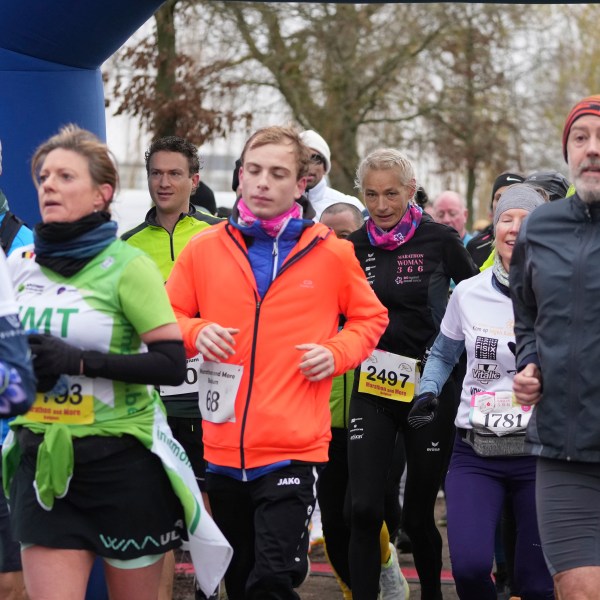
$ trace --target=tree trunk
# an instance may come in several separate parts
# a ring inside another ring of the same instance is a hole
[[[164,101],[172,99],[175,82],[176,46],[175,17],[175,8],[178,0],[167,0],[155,14],[158,57],[157,74],[154,93]],[[152,132],[154,138],[175,134],[177,122],[176,114],[162,114],[158,110],[152,124]]]
[[[472,166],[467,166],[467,179],[466,202],[467,207],[468,211],[468,217],[466,227],[467,227],[467,231],[471,231],[474,220],[473,207],[473,203],[474,193],[476,185],[476,169]]]

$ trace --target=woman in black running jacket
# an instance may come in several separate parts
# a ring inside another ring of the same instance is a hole
[[[413,166],[402,153],[394,149],[381,149],[371,152],[359,165],[356,179],[370,216],[364,226],[348,238],[354,244],[356,254],[375,293],[389,311],[389,325],[380,340],[377,351],[357,369],[350,407],[349,444],[349,465],[351,500],[350,567],[354,600],[373,600],[377,598],[380,569],[378,547],[384,512],[384,492],[397,434],[403,438],[406,451],[407,471],[403,510],[404,529],[411,539],[415,564],[420,580],[422,600],[441,600],[442,540],[434,521],[434,507],[447,457],[452,444],[457,388],[451,377],[444,387],[437,420],[429,427],[416,431],[408,426],[407,417],[418,389],[418,379],[428,352],[437,336],[447,303],[451,278],[457,283],[477,273],[477,269],[454,229],[435,222],[413,202],[416,184]]]

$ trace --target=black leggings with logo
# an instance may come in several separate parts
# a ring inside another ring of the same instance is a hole
[[[317,483],[317,496],[321,512],[321,519],[327,555],[332,566],[345,584],[352,589],[349,561],[350,526],[350,502],[348,486],[348,430],[344,428],[332,428],[332,437],[329,448],[329,461],[320,474]],[[400,481],[405,467],[404,444],[401,438],[396,445],[392,465],[387,477],[385,495],[385,519],[391,540],[397,535],[401,519],[401,510],[399,496]]]
[[[391,465],[397,434],[403,437],[406,452],[407,472],[403,508],[403,528],[411,539],[415,564],[420,580],[422,600],[441,600],[442,539],[435,524],[434,511],[437,495],[453,440],[457,388],[451,376],[442,390],[437,417],[431,424],[418,430],[408,427],[407,418],[412,404],[372,396],[354,391],[351,400],[348,446],[351,511],[350,568],[354,600],[377,600],[380,569],[379,535],[384,517],[384,503],[386,480]]]

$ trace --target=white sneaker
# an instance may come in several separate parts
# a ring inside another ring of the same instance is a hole
[[[410,591],[408,583],[401,570],[398,561],[396,549],[392,543],[390,543],[391,558],[386,565],[382,565],[380,575],[380,589],[379,600],[408,600],[410,595]]]
[[[317,501],[311,518],[309,530],[309,541],[311,547],[317,544],[322,544],[324,540],[321,519],[321,515],[320,508]]]

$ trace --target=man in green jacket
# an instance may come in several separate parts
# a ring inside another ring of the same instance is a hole
[[[131,245],[143,250],[156,262],[166,282],[179,254],[192,237],[221,220],[195,209],[189,199],[200,183],[198,149],[187,140],[174,136],[165,136],[154,141],[145,154],[145,160],[149,191],[153,204],[142,223],[124,234],[121,238]],[[180,387],[163,386],[158,390],[166,408],[168,421],[174,436],[184,448],[190,460],[200,488],[203,493],[205,505],[209,507],[208,498],[204,491],[205,462],[203,457],[202,422],[198,404],[197,371],[198,358],[190,358],[188,362],[186,381]],[[162,585],[167,588],[166,596],[170,598],[173,578],[174,558],[165,561]],[[196,598],[204,598],[198,590]]]
[[[200,182],[198,153],[196,147],[184,139],[174,136],[166,136],[153,142],[145,155],[149,191],[153,204],[142,223],[124,234],[122,239],[148,253],[158,265],[166,282],[178,255],[192,237],[207,227],[221,220],[196,210],[190,202],[190,196],[194,193]]]

